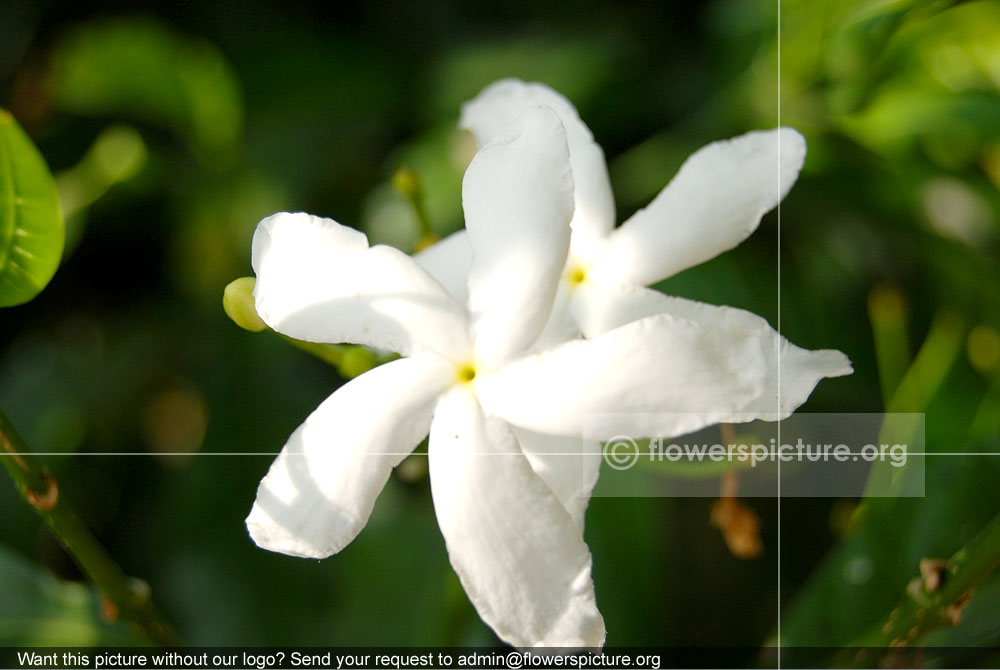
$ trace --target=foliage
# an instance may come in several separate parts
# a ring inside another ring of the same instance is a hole
[[[28,301],[44,288],[54,274],[62,253],[64,238],[63,224],[55,184],[41,156],[10,114],[0,108],[0,306],[16,305]]]
[[[746,501],[761,516],[764,553],[756,560],[735,559],[709,520],[710,500],[595,498],[586,517],[598,594],[613,645],[732,646],[733,663],[752,663],[760,646],[780,634],[782,645],[846,646],[889,615],[924,558],[948,558],[1000,512],[997,456],[958,455],[1000,451],[1000,78],[1000,14],[995,3],[782,1],[779,46],[775,3],[722,0],[715,3],[586,3],[571,14],[555,2],[467,9],[463,3],[383,3],[378,11],[341,8],[321,16],[278,2],[257,3],[251,17],[210,4],[197,10],[109,16],[94,2],[65,17],[45,4],[17,16],[26,37],[0,41],[0,96],[51,165],[71,236],[63,266],[45,293],[0,318],[0,404],[34,450],[51,454],[48,465],[79,506],[78,512],[128,572],[149,581],[159,605],[187,642],[209,644],[490,644],[495,640],[474,614],[448,565],[434,522],[423,457],[415,455],[397,471],[361,538],[332,560],[310,562],[264,553],[250,543],[242,524],[270,458],[294,427],[344,379],[333,369],[268,332],[253,335],[232,325],[218,304],[228,282],[249,273],[249,239],[259,218],[285,208],[362,222],[370,237],[411,251],[429,227],[439,236],[461,227],[460,182],[474,147],[454,129],[460,103],[500,75],[542,80],[569,95],[607,152],[620,221],[653,197],[692,150],[710,141],[778,123],[800,128],[810,145],[804,173],[781,207],[744,246],[660,284],[667,293],[753,310],[805,348],[839,348],[853,359],[855,375],[821,383],[804,411],[879,412],[885,407],[926,414],[926,497],[919,499]],[[78,573],[11,488],[0,486],[0,635],[6,644],[124,642],[120,628],[102,623]],[[999,643],[1000,581],[995,575],[977,588],[959,624],[924,638],[928,645],[967,647]],[[420,217],[391,181],[401,165],[419,175],[424,194]],[[989,657],[974,651],[946,664],[990,664]],[[56,623],[29,631],[21,623],[35,616]]]

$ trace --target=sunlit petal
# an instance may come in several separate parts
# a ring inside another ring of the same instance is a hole
[[[755,131],[732,139],[709,144],[688,158],[674,178],[646,208],[637,212],[611,235],[609,245],[589,273],[590,280],[603,285],[650,285],[709,259],[736,246],[755,230],[763,214],[775,207],[793,185],[804,162],[806,142],[797,131],[788,127],[767,131]]]
[[[766,320],[748,311],[673,297],[654,290],[637,287],[604,289],[588,286],[577,292],[571,309],[587,337],[595,337],[607,331],[640,319],[663,313],[693,322],[708,330],[733,333],[737,339],[758,339],[765,362],[761,393],[739,408],[740,412],[749,415],[742,420],[749,420],[756,415],[769,420],[785,418],[805,401],[822,378],[843,376],[852,373],[851,364],[844,354],[835,350],[806,350],[791,343],[771,327]]]
[[[472,258],[469,280],[469,312],[473,320],[477,360],[487,368],[496,366],[512,355],[527,348],[541,332],[547,321],[567,256],[570,233],[568,224],[573,212],[573,183],[564,131],[558,117],[549,108],[529,109],[478,152],[467,170],[463,184],[463,201]]]
[[[436,397],[454,380],[454,365],[430,353],[388,363],[361,375],[337,390],[294,432],[259,486],[256,501],[246,523],[251,536],[261,548],[296,556],[323,558],[339,551],[351,541],[366,524],[374,503],[393,469],[427,435]]]
[[[476,380],[476,389],[485,410],[518,426],[540,432],[601,440],[623,433],[635,437],[680,435],[733,417],[765,393],[768,359],[763,349],[770,341],[736,326],[710,327],[662,313],[620,326],[591,340],[576,340],[514,362],[501,370]]]
[[[615,205],[603,152],[569,100],[549,87],[539,83],[526,83],[516,79],[503,79],[485,88],[477,97],[463,105],[460,126],[473,132],[480,146],[485,145],[505,126],[527,109],[539,106],[548,106],[559,116],[566,130],[575,187],[574,191],[575,209],[572,221],[574,253],[587,257],[592,256],[596,249],[613,228],[615,221]]]
[[[301,213],[278,213],[261,221],[253,238],[252,262],[257,278],[254,292],[257,312],[269,326],[286,335],[311,342],[364,344],[405,354],[430,350],[456,360],[467,357],[471,349],[465,311],[452,297],[411,258],[394,248],[383,246],[369,247],[365,235],[334,221]]]

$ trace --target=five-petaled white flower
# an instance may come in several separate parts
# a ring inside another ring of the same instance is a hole
[[[342,549],[360,532],[392,470],[429,432],[429,467],[435,511],[453,565],[478,613],[504,640],[516,646],[600,647],[605,639],[604,622],[596,607],[589,550],[583,540],[583,513],[599,466],[600,441],[622,431],[634,435],[675,435],[725,420],[746,420],[780,411],[774,391],[777,344],[784,363],[791,346],[753,317],[695,320],[673,310],[605,309],[598,328],[583,328],[589,338],[564,341],[546,334],[572,313],[573,296],[586,282],[563,278],[587,249],[580,232],[593,175],[578,165],[581,124],[573,125],[565,109],[530,104],[499,123],[467,169],[462,189],[467,232],[416,260],[390,247],[369,247],[365,235],[332,221],[303,214],[277,214],[260,222],[253,243],[256,309],[266,323],[285,335],[316,342],[350,342],[396,351],[405,357],[365,373],[337,390],[294,432],[261,484],[246,526],[260,547],[296,556],[326,557]],[[783,388],[780,412],[787,413],[803,402],[820,377],[846,372],[847,362],[839,352],[808,352],[795,348],[795,360],[815,357],[842,361],[840,368],[794,367]],[[621,415],[624,421],[595,428],[588,419],[603,412]]]

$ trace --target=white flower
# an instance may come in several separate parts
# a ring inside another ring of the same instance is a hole
[[[500,128],[528,108],[545,104],[559,115],[566,129],[575,184],[571,246],[551,321],[535,346],[539,350],[577,336],[593,337],[643,317],[666,314],[695,323],[706,330],[740,332],[759,340],[767,369],[764,390],[742,408],[744,412],[772,420],[785,417],[805,401],[820,379],[852,373],[849,361],[841,352],[830,350],[807,351],[785,340],[761,318],[747,311],[668,296],[646,287],[737,246],[757,228],[763,214],[775,207],[792,186],[805,159],[805,141],[793,128],[751,132],[730,140],[712,143],[691,155],[674,178],[650,204],[616,228],[614,202],[603,152],[569,100],[545,85],[510,79],[493,83],[463,107],[460,125],[472,131],[481,145],[489,141]],[[419,254],[416,260],[461,299],[465,294],[462,269],[469,266],[471,251],[463,230]],[[516,401],[522,406],[505,408],[509,416],[537,429],[547,429],[549,422],[537,413],[536,395],[524,394]],[[549,389],[535,386],[541,395]]]
[[[539,337],[564,317],[552,314],[555,303],[572,304],[564,276],[572,242],[580,237],[588,195],[573,183],[592,185],[593,175],[575,164],[581,124],[564,126],[565,110],[529,105],[495,130],[468,168],[462,188],[467,230],[416,260],[390,247],[369,247],[365,235],[332,221],[303,214],[277,214],[260,222],[253,241],[256,310],[269,327],[292,337],[317,342],[362,344],[399,352],[404,358],[373,369],[339,388],[294,432],[262,482],[246,525],[258,546],[291,555],[320,558],[339,552],[360,532],[392,470],[429,433],[429,467],[435,511],[452,564],[477,611],[502,639],[516,646],[598,647],[605,641],[604,623],[596,606],[589,551],[583,539],[583,512],[600,463],[600,441],[622,432],[632,435],[674,435],[722,421],[775,411],[772,394],[776,333],[739,319],[693,320],[678,314],[608,306],[600,330],[585,329],[590,339],[574,339],[540,351]],[[605,426],[595,435],[589,419],[599,413],[621,413],[626,423]],[[818,377],[798,381],[797,404],[806,398]]]
[[[601,646],[605,638],[604,623],[596,607],[589,552],[578,524],[529,462],[516,432],[477,398],[477,385],[530,345],[546,324],[568,248],[573,186],[564,129],[553,111],[533,108],[481,150],[465,174],[464,197],[470,244],[477,258],[468,275],[468,308],[457,302],[409,257],[393,248],[369,245],[363,234],[332,221],[303,214],[277,214],[261,221],[254,236],[252,258],[256,275],[256,309],[267,325],[289,336],[317,342],[349,342],[393,350],[406,357],[363,374],[334,392],[293,434],[261,484],[246,526],[258,546],[290,555],[320,558],[339,552],[362,530],[392,469],[430,432],[429,463],[435,511],[454,567],[479,615],[505,640],[517,646]]]

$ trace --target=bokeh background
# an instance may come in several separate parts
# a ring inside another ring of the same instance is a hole
[[[242,525],[270,459],[243,452],[277,451],[294,428],[344,380],[339,371],[267,333],[251,334],[230,323],[220,304],[226,283],[249,272],[250,239],[257,220],[278,210],[305,210],[356,226],[377,240],[411,251],[419,234],[412,206],[390,183],[395,169],[407,165],[422,178],[431,225],[442,235],[462,226],[459,182],[475,146],[455,129],[460,104],[500,76],[543,81],[572,99],[608,156],[620,221],[652,199],[691,151],[708,142],[779,123],[798,127],[810,144],[804,172],[782,206],[780,240],[774,212],[740,248],[660,284],[667,293],[749,309],[767,318],[800,347],[841,349],[855,362],[854,376],[822,382],[803,410],[847,412],[926,411],[928,452],[1000,452],[1000,3],[990,2],[787,0],[776,1],[513,3],[379,1],[309,7],[269,0],[164,4],[22,1],[0,3],[0,100],[29,132],[56,176],[69,234],[64,264],[37,300],[0,314],[0,405],[36,452],[59,452],[44,459],[86,522],[127,571],[149,583],[156,602],[187,643],[210,645],[496,645],[451,572],[432,510],[424,460],[413,459],[392,478],[363,534],[338,556],[319,562],[272,555],[253,546]],[[924,556],[949,557],[1000,511],[1000,457],[941,456],[928,458],[925,499],[757,499],[744,502],[760,516],[763,551],[755,559],[736,558],[709,519],[712,500],[596,498],[588,511],[586,533],[609,644],[732,647],[734,663],[753,663],[759,646],[774,642],[780,604],[783,645],[844,646],[886,617]],[[132,631],[101,618],[97,599],[59,544],[10,486],[0,482],[0,645],[133,643]],[[977,590],[958,626],[925,638],[926,644],[970,648],[1000,644],[1000,579],[994,576]],[[944,663],[991,665],[1000,657],[976,648],[950,653]],[[143,456],[87,457],[94,452],[142,452]]]

